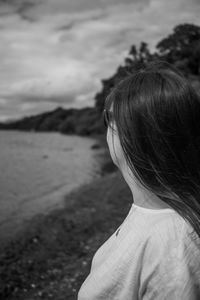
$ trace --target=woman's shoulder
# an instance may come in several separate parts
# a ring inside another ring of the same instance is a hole
[[[159,240],[170,239],[179,237],[183,232],[186,225],[186,222],[183,217],[180,216],[175,210],[171,209],[160,209],[162,210],[148,209],[142,207],[134,206],[133,207],[135,213],[136,213],[134,217],[136,222],[140,224],[141,229],[145,234],[147,239],[151,238],[151,237],[156,239],[154,240]]]
[[[131,211],[130,222],[130,226],[128,226],[127,232],[129,232],[127,238],[129,240],[129,244],[133,244],[133,248],[137,240],[142,248],[155,253],[159,252],[161,256],[166,255],[169,249],[175,249],[170,252],[188,253],[187,252],[198,254],[200,260],[200,239],[194,231],[191,225],[179,214],[175,210],[171,209],[154,210],[138,207],[135,205],[133,205]]]
[[[194,231],[192,227],[187,220],[186,220],[179,214],[175,210],[171,209],[159,210],[153,210],[135,207],[133,207],[135,214],[133,214],[134,225],[132,228],[133,238],[135,234],[142,241],[140,241],[143,248],[152,248],[164,253],[170,248],[178,249],[179,248],[194,248],[199,251],[199,258],[200,256],[200,239]]]
[[[159,252],[161,256],[172,252],[175,256],[184,258],[183,256],[194,261],[194,258],[198,260],[200,265],[200,238],[189,223],[189,222],[177,213],[173,214],[168,214],[163,218],[159,219],[159,223],[155,221],[148,233],[147,238],[147,248],[153,251]]]
[[[142,285],[141,292],[148,291],[148,295],[155,292],[163,295],[163,298],[167,299],[171,299],[170,295],[177,295],[176,299],[200,299],[192,296],[199,295],[200,291],[200,239],[193,230],[191,225],[179,215],[173,214],[175,215],[168,215],[157,223],[154,224],[149,231],[144,250],[142,260],[143,269],[141,276]]]
[[[177,242],[185,241],[192,236],[197,238],[196,235],[193,230],[192,227],[187,220],[186,220],[176,212],[175,211],[164,215],[160,214],[161,215],[158,214],[152,218],[151,223],[151,227],[148,233],[148,237],[151,239],[159,240],[159,239],[163,241],[169,242],[169,240]]]

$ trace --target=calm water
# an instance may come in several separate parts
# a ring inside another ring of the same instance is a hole
[[[24,221],[39,213],[46,213],[50,210],[56,207],[60,207],[64,205],[63,196],[75,188],[82,184],[90,182],[93,178],[98,176],[100,168],[98,157],[96,153],[103,150],[93,151],[90,147],[96,142],[92,139],[73,136],[66,136],[55,133],[35,133],[11,131],[0,131],[0,208],[0,237],[4,237],[12,235],[22,226]]]

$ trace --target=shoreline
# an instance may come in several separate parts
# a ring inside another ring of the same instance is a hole
[[[129,207],[130,199],[127,187],[118,172],[112,172],[116,169],[113,167],[107,152],[105,150],[101,176],[95,179],[91,182],[83,185],[75,189],[64,197],[64,208],[56,208],[45,215],[38,215],[34,217],[26,223],[26,228],[19,232],[2,250],[0,254],[0,298],[7,300],[12,300],[16,299],[25,300],[31,300],[46,299],[75,300],[80,286],[89,272],[91,260],[98,247],[109,237],[120,224],[128,211]],[[96,146],[104,142],[97,141]],[[112,214],[113,218],[109,218]]]
[[[12,160],[12,164],[8,166],[8,172],[2,174],[6,179],[2,181],[1,200],[2,208],[0,218],[0,235],[1,239],[0,248],[3,248],[6,243],[11,240],[14,235],[25,227],[28,220],[39,214],[46,214],[55,209],[65,207],[64,198],[66,194],[68,194],[82,185],[90,182],[95,178],[100,177],[101,155],[104,149],[100,147],[94,151],[93,148],[98,142],[96,138],[84,139],[82,136],[79,142],[79,137],[66,138],[56,133],[55,136],[48,133],[43,136],[39,133],[31,137],[20,132],[17,136],[12,132],[10,137],[5,139],[4,144],[9,145],[11,150],[7,151],[3,150],[3,154],[1,166],[5,165],[3,158],[7,157],[5,163],[10,156],[17,154]],[[70,149],[70,153],[66,153],[66,147],[68,147],[71,141],[73,146]],[[26,174],[33,164],[33,170]],[[78,147],[76,151],[74,145]],[[28,154],[31,150],[33,154]],[[19,142],[22,146],[18,147]],[[32,159],[33,163],[29,163]],[[23,144],[26,144],[24,148]]]
[[[0,235],[1,239],[0,250],[0,254],[4,248],[7,244],[12,243],[14,237],[23,234],[24,230],[22,229],[27,226],[25,225],[30,223],[34,220],[38,218],[44,218],[55,211],[61,209],[67,209],[67,205],[68,206],[72,205],[65,200],[70,193],[75,193],[81,188],[89,184],[93,185],[92,184],[94,180],[105,176],[110,173],[113,173],[116,169],[111,160],[109,156],[108,149],[106,149],[106,142],[104,136],[97,137],[93,137],[95,143],[91,147],[95,152],[101,150],[101,153],[96,154],[99,161],[100,166],[100,170],[95,179],[90,179],[86,182],[79,185],[73,184],[75,185],[66,186],[66,184],[62,184],[62,185],[47,192],[36,199],[35,198],[34,204],[44,202],[43,205],[45,205],[45,202],[52,203],[51,206],[47,207],[45,211],[43,209],[40,213],[36,213],[31,216],[16,222],[12,222],[12,224],[9,224],[9,220],[13,217],[12,215],[6,220],[1,222]],[[26,203],[25,206],[29,206],[29,203]],[[13,231],[13,226],[15,228]],[[7,229],[9,232],[8,234]]]

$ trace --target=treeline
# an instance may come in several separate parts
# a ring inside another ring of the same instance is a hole
[[[99,112],[96,108],[88,107],[81,109],[64,109],[60,107],[52,111],[44,113],[34,116],[26,117],[20,120],[4,123],[0,123],[0,130],[20,130],[25,131],[48,132],[59,132],[65,134],[88,135],[96,134],[100,134],[104,132],[104,128],[102,122],[101,114]]]
[[[115,73],[110,78],[102,80],[102,88],[100,92],[96,94],[94,99],[95,103],[94,107],[90,107],[81,109],[64,109],[60,107],[50,112],[40,114],[36,116],[26,117],[20,120],[7,123],[0,123],[0,129],[10,129],[38,131],[56,131],[67,134],[90,135],[103,133],[105,129],[104,129],[101,115],[106,97],[113,87],[121,80],[149,62],[159,60],[166,61],[173,64],[175,66],[189,79],[198,92],[200,91],[200,27],[192,24],[182,24],[175,27],[170,35],[163,39],[156,45],[156,49],[154,53],[151,53],[146,42],[142,42],[138,47],[132,45],[129,52],[122,65],[118,67]]]

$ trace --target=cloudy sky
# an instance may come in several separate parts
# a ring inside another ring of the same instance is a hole
[[[16,118],[27,115],[32,115],[41,112],[51,110],[59,106],[66,107],[77,107],[92,106],[94,102],[94,96],[101,88],[101,79],[111,76],[127,55],[132,44],[138,45],[142,41],[147,42],[152,50],[160,39],[171,33],[174,26],[185,22],[200,25],[200,0],[194,0],[68,0],[0,0],[0,120]]]

